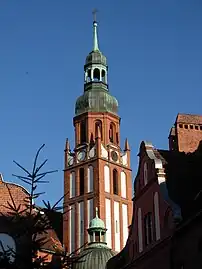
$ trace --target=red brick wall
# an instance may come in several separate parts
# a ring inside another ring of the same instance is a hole
[[[202,116],[198,115],[180,114],[178,114],[175,124],[175,135],[176,139],[173,139],[177,142],[177,148],[178,150],[182,152],[193,152],[198,148],[199,144],[202,139]],[[175,149],[176,147],[176,146],[170,144],[170,148],[174,147]],[[172,143],[170,140],[171,144],[173,144]]]
[[[10,183],[5,183],[1,178],[0,183],[0,212],[5,213],[6,213],[10,210],[9,209],[5,207],[8,207],[8,201],[12,206],[13,204],[11,197],[12,195],[12,197],[15,202],[16,207],[18,207],[20,204],[22,211],[25,207],[25,203],[26,203],[25,199],[28,195],[28,192],[27,192],[20,186]]]

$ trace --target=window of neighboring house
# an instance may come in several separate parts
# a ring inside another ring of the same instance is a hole
[[[79,185],[80,195],[83,195],[84,193],[84,168],[80,168],[79,171]]]
[[[153,235],[152,220],[152,213],[150,212],[146,214],[144,218],[144,232],[145,244],[146,246],[150,244],[153,240]]]
[[[113,194],[119,195],[118,194],[118,173],[116,169],[114,169],[113,172]]]
[[[144,176],[143,174],[144,180],[144,184],[145,186],[148,182],[148,166],[146,161],[144,164]]]
[[[87,141],[87,137],[86,130],[87,132],[86,127],[86,121],[84,120],[82,120],[80,124],[80,142],[81,144],[87,142],[86,139]]]

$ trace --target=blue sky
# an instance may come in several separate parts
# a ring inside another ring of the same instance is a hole
[[[63,171],[64,157],[63,153],[66,136],[74,145],[74,131],[72,123],[76,98],[83,93],[83,67],[85,58],[92,48],[92,10],[96,7],[98,11],[100,49],[108,57],[109,73],[109,87],[112,94],[116,96],[119,101],[119,113],[122,119],[121,124],[122,145],[125,138],[128,137],[132,152],[132,159],[133,179],[137,170],[137,155],[141,140],[149,140],[158,148],[168,148],[168,134],[178,112],[187,113],[202,114],[201,106],[202,94],[202,4],[201,0],[124,0],[81,1],[55,0],[0,0],[0,7],[0,123],[1,127],[0,146],[0,170],[3,174],[6,181],[13,181],[22,184],[11,175],[21,173],[12,161],[16,160],[28,169],[31,167],[35,152],[44,142],[46,145],[40,159],[48,158],[48,163],[45,170],[58,169],[58,173],[47,177],[51,184],[41,186],[39,191],[46,191],[44,198],[54,202],[63,194]]]

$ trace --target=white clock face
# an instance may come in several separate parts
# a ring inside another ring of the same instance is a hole
[[[73,156],[68,156],[68,165],[73,165],[74,160]]]
[[[84,151],[80,151],[77,156],[79,161],[83,161],[84,160],[86,156],[86,152]]]

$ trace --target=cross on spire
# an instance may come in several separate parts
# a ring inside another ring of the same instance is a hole
[[[94,9],[92,13],[93,14],[93,18],[94,22],[96,22],[97,16],[96,17],[98,10],[96,9]]]

